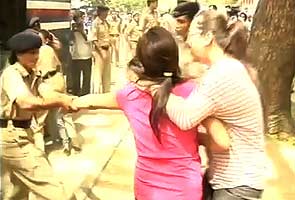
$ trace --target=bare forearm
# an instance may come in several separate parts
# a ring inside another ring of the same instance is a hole
[[[116,95],[113,93],[106,93],[102,94],[89,94],[78,98],[73,101],[75,102],[73,102],[76,107],[80,109],[100,109],[104,108],[109,109],[119,109],[119,106],[116,99]]]
[[[46,98],[46,99],[38,97],[32,96],[28,96],[26,97],[21,97],[16,99],[16,103],[21,109],[30,110],[34,110],[32,111],[43,109],[47,109],[57,107],[62,107],[64,104],[62,99],[60,98]]]

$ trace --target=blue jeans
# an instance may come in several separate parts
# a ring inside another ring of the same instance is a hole
[[[217,189],[215,190],[211,187],[205,175],[203,181],[203,196],[204,196],[203,200],[256,200],[261,199],[262,194],[264,190],[259,190],[252,188],[248,186],[240,186],[232,188]]]
[[[213,190],[212,200],[256,200],[261,199],[262,194],[263,190],[259,190],[246,186],[237,186],[239,187],[223,189]]]
[[[231,188],[219,189],[215,190],[211,188],[212,189],[208,189],[207,187],[205,194],[204,192],[204,200],[256,200],[261,199],[262,194],[263,190],[259,190],[252,188],[248,186],[237,186],[239,187]]]

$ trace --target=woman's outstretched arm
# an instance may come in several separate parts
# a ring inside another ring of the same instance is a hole
[[[120,109],[116,97],[116,93],[109,92],[111,93],[94,94],[90,94],[83,96],[80,97],[73,100],[73,105],[77,107],[79,109]]]

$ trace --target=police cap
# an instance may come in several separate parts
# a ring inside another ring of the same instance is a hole
[[[40,23],[40,18],[38,17],[32,17],[29,22],[28,27],[32,28],[32,27],[36,26],[36,23]]]
[[[200,7],[198,3],[196,2],[183,2],[185,3],[181,3],[174,9],[172,14],[174,18],[176,18],[182,16],[186,16],[190,19],[192,20],[195,15],[200,9]]]
[[[11,37],[8,41],[8,46],[10,49],[11,50],[15,52],[24,52],[28,50],[37,49],[41,47],[42,43],[42,41],[39,35],[33,32],[29,31],[24,31],[19,33],[18,33]]]

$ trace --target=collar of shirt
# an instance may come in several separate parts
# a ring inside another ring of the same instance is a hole
[[[20,72],[21,76],[25,78],[26,77],[37,75],[38,75],[39,72],[37,70],[33,69],[31,70],[33,71],[29,72],[24,68],[26,67],[22,66],[19,62],[16,62],[14,65],[15,68]]]

